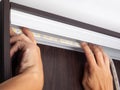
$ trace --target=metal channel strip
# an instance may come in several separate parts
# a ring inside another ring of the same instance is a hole
[[[50,36],[46,36],[45,34],[44,38],[41,39],[44,39],[49,40],[55,42],[53,41],[57,42],[61,43],[61,44],[66,45],[67,48],[67,44],[69,46],[73,46],[79,48],[80,48],[80,47],[79,43],[65,39],[61,39],[61,40],[58,38],[54,38]],[[120,90],[119,80],[118,77],[114,63],[112,59],[110,57],[110,62],[111,70],[113,75],[114,83],[115,81],[115,86],[116,90]],[[22,33],[21,32],[20,28],[15,26],[12,27],[12,28],[14,32],[16,32],[18,34]],[[35,37],[40,39],[41,35],[38,33],[34,33],[33,31],[33,33]],[[58,39],[58,40],[57,41],[57,39]],[[39,43],[39,40],[38,41]],[[59,41],[60,41],[61,42],[59,42]],[[50,43],[50,42],[49,41],[49,43]]]

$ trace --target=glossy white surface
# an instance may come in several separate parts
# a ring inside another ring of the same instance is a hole
[[[53,13],[59,15],[67,17],[84,22],[98,26],[106,28],[120,33],[120,0],[9,0],[13,2],[14,2],[27,6],[35,8],[41,10]]]
[[[40,17],[29,14],[14,10],[11,10],[11,24],[19,26],[24,26],[29,28],[35,30],[43,32],[48,33],[55,35],[64,37],[69,38],[74,40],[83,41],[84,41],[96,44],[103,46],[120,50],[120,39],[106,35],[99,33],[91,31],[81,28],[66,24],[55,21]]]
[[[30,28],[31,30],[35,30],[34,32],[36,33],[37,31],[37,35],[35,34],[36,39],[39,44],[49,45],[51,46],[58,47],[71,50],[80,51],[80,47],[79,45],[80,41],[84,41],[92,43],[99,45],[104,46],[104,50],[113,58],[119,60],[120,60],[120,39],[110,36],[95,32],[91,31],[81,28],[80,28],[70,25],[63,23],[62,23],[48,19],[40,17],[33,15],[18,11],[12,9],[11,12],[11,24],[13,25],[20,26],[24,26]],[[44,33],[46,35],[43,35]],[[41,34],[42,32],[43,34]]]

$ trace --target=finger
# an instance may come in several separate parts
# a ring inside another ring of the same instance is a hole
[[[23,26],[22,31],[30,40],[32,40],[36,45],[36,42],[32,32],[28,29],[24,27]]]
[[[19,41],[17,41],[12,47],[10,50],[10,58],[12,58],[15,53],[23,48],[24,45],[23,42]]]
[[[93,52],[96,59],[96,61],[99,66],[103,66],[104,65],[104,61],[102,52],[101,51],[98,47],[97,45],[89,44],[90,47]]]
[[[81,46],[85,53],[87,60],[88,63],[90,67],[92,67],[96,65],[96,62],[93,54],[87,43],[83,42],[82,41]]]
[[[10,37],[17,35],[10,26]]]
[[[84,74],[82,82],[83,85],[85,90],[88,90],[87,81],[89,75],[88,70],[88,63],[85,63]]]
[[[90,73],[89,72],[89,64],[86,62],[85,64],[84,73]],[[86,75],[88,74],[84,74]]]
[[[107,56],[107,52],[106,54],[102,47],[99,46],[99,48],[101,51],[102,52],[105,64],[110,68],[110,60],[108,54]]]
[[[10,38],[10,44],[13,44],[17,42],[18,41],[22,41],[33,42],[31,41],[23,34],[18,34],[20,35],[17,35],[13,37]]]

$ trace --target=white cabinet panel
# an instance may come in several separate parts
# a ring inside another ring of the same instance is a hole
[[[14,2],[27,6],[35,8],[41,10],[49,12],[66,17],[67,17],[80,21],[94,25],[98,26],[115,31],[120,33],[120,4],[120,0],[9,0],[13,2]]]

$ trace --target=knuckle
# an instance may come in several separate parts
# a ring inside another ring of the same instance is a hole
[[[17,40],[19,41],[16,41],[16,45],[19,45],[21,41]]]
[[[20,42],[22,41],[17,41],[16,44],[16,48],[19,48],[20,49],[22,43]]]
[[[91,58],[92,58],[92,56],[90,52],[86,52],[86,55]]]
[[[95,51],[96,55],[101,55],[101,53],[97,48]]]
[[[22,34],[19,35],[19,38],[22,39],[26,36],[22,33]]]
[[[28,49],[37,50],[38,48],[38,46],[34,44],[29,44]]]

